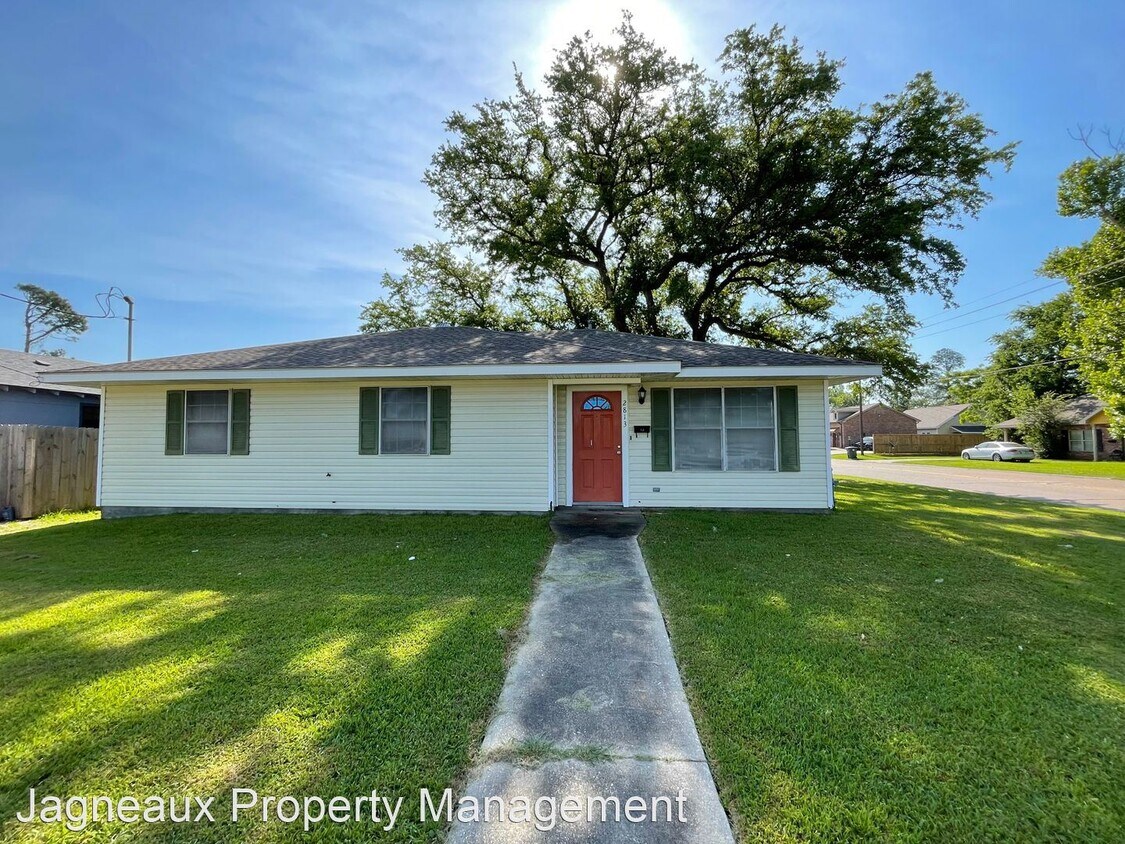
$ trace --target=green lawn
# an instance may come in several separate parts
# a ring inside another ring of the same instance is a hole
[[[1039,458],[1030,463],[995,462],[983,460],[964,460],[958,456],[917,456],[866,454],[860,460],[887,460],[908,461],[913,465],[930,465],[946,467],[984,469],[1093,477],[1101,477],[1121,479],[1125,480],[1125,461],[1102,461],[1098,462]],[[846,455],[841,453],[833,453],[833,459],[846,459]]]
[[[829,515],[652,513],[642,541],[718,784],[745,841],[1124,841],[1125,831],[1125,514],[1031,503],[847,478],[839,484],[839,510]]]
[[[270,841],[297,838],[301,827],[274,825],[97,826],[79,836],[56,825],[18,825],[12,815],[26,806],[28,788],[59,795],[221,795],[215,806],[228,806],[231,787],[253,787],[265,795],[368,795],[373,788],[409,797],[395,832],[384,836],[369,824],[321,825],[318,840],[437,841],[442,828],[418,823],[418,788],[444,789],[464,774],[503,682],[507,645],[522,621],[550,536],[545,518],[488,516],[180,516],[103,522],[83,514],[0,528],[0,841]]]

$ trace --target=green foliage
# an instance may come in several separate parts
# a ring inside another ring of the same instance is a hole
[[[1125,152],[1120,152],[1115,155],[1104,157],[1095,156],[1078,161],[1071,165],[1061,174],[1058,195],[1059,213],[1063,216],[1101,219],[1120,228],[1125,228]]]
[[[1011,314],[1012,327],[993,336],[993,350],[982,370],[985,374],[966,379],[959,379],[951,385],[950,398],[973,405],[964,418],[994,425],[1017,415],[1017,406],[1029,396],[1039,396],[1051,392],[1065,397],[1086,393],[1086,384],[1075,361],[1069,359],[1069,346],[1077,315],[1073,295],[1063,293],[1043,303],[1019,308]]]
[[[1078,367],[1091,392],[1105,402],[1112,426],[1119,437],[1125,437],[1125,213],[1125,152],[1109,157],[1096,157],[1077,162],[1062,174],[1059,195],[1059,211],[1065,216],[1097,217],[1103,223],[1091,239],[1084,244],[1055,251],[1045,261],[1041,271],[1044,275],[1068,279],[1079,313],[1071,334],[1072,347],[1078,358]]]
[[[605,326],[587,280],[573,275],[565,265],[556,265],[554,274],[541,273],[533,278],[527,274],[483,264],[471,258],[459,256],[450,244],[439,242],[398,250],[408,266],[399,277],[385,272],[382,281],[384,296],[367,304],[361,312],[360,330],[367,332],[394,330],[430,325],[461,325],[499,330],[522,331],[538,329],[601,328]]]
[[[945,231],[978,212],[989,197],[982,185],[993,165],[1010,165],[1014,147],[989,145],[993,133],[959,96],[940,90],[929,74],[918,74],[903,90],[862,108],[839,105],[841,63],[818,54],[812,57],[780,30],[742,29],[728,36],[716,79],[694,64],[678,62],[634,29],[627,14],[612,45],[577,36],[557,54],[538,91],[517,74],[512,96],[478,103],[470,113],[456,112],[445,122],[451,137],[435,154],[424,178],[438,199],[437,217],[451,241],[504,281],[503,311],[532,326],[563,320],[623,331],[711,340],[725,337],[767,347],[802,350],[833,346],[835,334],[855,335],[854,318],[838,319],[839,309],[859,295],[905,320],[904,296],[923,291],[947,297],[965,262]],[[860,357],[885,363],[906,383],[919,371],[907,348],[847,343]],[[370,306],[375,325],[426,318],[427,304],[401,301],[393,280],[384,304]],[[401,292],[443,298],[431,284]],[[458,275],[433,281],[456,288]]]
[[[909,406],[917,407],[942,405],[954,403],[954,392],[959,382],[957,377],[965,367],[966,361],[964,355],[950,348],[942,348],[937,350],[925,366],[926,380],[910,398]]]
[[[1065,453],[1066,422],[1063,415],[1067,409],[1067,401],[1053,392],[1037,394],[1023,386],[1016,395],[1016,415],[1020,421],[1019,434],[1024,443],[1034,449],[1038,455],[1046,457],[1059,457]]]
[[[62,339],[73,341],[88,329],[88,320],[76,312],[68,300],[55,291],[47,290],[34,284],[20,283],[15,286],[27,302],[24,317],[25,338],[24,343],[24,351],[29,352],[49,337],[56,336]],[[48,352],[53,355],[57,352]]]
[[[832,408],[855,406],[859,404],[861,397],[866,401],[870,397],[864,392],[861,382],[851,382],[847,384],[833,386],[829,387],[829,401]]]
[[[908,396],[926,379],[927,367],[919,362],[911,347],[910,336],[917,323],[910,315],[898,310],[877,305],[869,305],[857,314],[837,320],[829,329],[807,339],[803,349],[817,354],[877,362],[883,365],[884,373],[882,377],[865,381],[863,388],[868,397],[877,396],[889,405],[900,408],[907,406]]]

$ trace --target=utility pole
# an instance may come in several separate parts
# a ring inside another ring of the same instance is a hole
[[[859,406],[858,417],[859,415],[860,451],[862,455],[864,448],[863,405],[863,397],[862,382],[861,380],[857,382],[859,393]]]
[[[127,361],[131,361],[133,354],[133,334],[134,312],[134,301],[131,296],[125,295],[121,298],[128,304],[127,329]]]

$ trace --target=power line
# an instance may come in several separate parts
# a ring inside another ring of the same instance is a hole
[[[942,377],[963,379],[977,377],[990,374],[1020,370],[1040,366],[1052,365],[1058,363],[1078,361],[1086,359],[1081,357],[1061,357],[1054,359],[1035,362],[1018,366],[999,368],[984,370],[968,370],[958,373],[951,373]]]
[[[99,315],[87,314],[78,314],[78,316],[89,319],[123,319],[126,317],[118,316],[113,312],[111,307],[108,308],[103,304],[104,313]],[[0,292],[0,297],[26,304],[32,304],[29,300],[23,298]],[[99,298],[108,294],[97,294]]]
[[[987,317],[977,320],[948,327],[924,334],[915,336],[914,340],[935,336],[992,320],[1005,315],[1003,314],[994,314]],[[1108,284],[1116,282],[1125,279],[1125,275],[1121,275],[1110,279],[1107,279],[1090,286],[1088,289],[1093,290]],[[1013,298],[1017,299],[1027,295],[1033,291],[1029,292]],[[1113,265],[1110,264],[1105,267],[1098,268],[1099,271]],[[1120,261],[1111,262],[1114,264],[1125,261],[1125,258]],[[995,304],[1002,304],[1005,302],[999,302]],[[1081,275],[1087,275],[1091,273],[1085,273]],[[968,315],[969,312],[960,316]],[[977,309],[983,310],[987,308]]]
[[[931,314],[921,318],[921,323],[925,324],[937,318],[958,310],[969,305],[988,300],[1008,292],[1013,289],[1037,282],[1037,278],[1033,278],[1017,283],[1004,290],[996,291],[943,309],[943,311]]]
[[[928,322],[923,322],[919,327],[929,327],[951,321],[1001,305],[1024,297],[1056,285],[1064,283],[1066,279],[1061,279],[1049,283],[1042,286],[979,308],[962,313],[950,316],[944,319]]]
[[[1071,279],[1058,279],[1033,290],[963,313],[954,315],[945,319],[935,320],[933,318],[943,314],[934,314],[922,320],[920,327],[929,327],[991,308],[1065,282]],[[1125,262],[1125,258],[1121,258],[1078,274],[1073,278],[1080,278],[1109,269]],[[961,304],[942,312],[956,311],[968,305],[988,299],[1009,291],[999,291]],[[1034,282],[1034,278],[1013,286],[1018,287]]]

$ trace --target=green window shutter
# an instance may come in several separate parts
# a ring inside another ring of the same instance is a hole
[[[174,390],[166,393],[165,455],[182,455],[184,447],[184,432],[185,390]]]
[[[379,454],[379,418],[380,388],[360,388],[359,450],[359,454]]]
[[[250,443],[250,389],[235,389],[231,393],[230,455],[248,455]]]
[[[430,454],[447,455],[451,453],[451,388],[447,386],[431,387],[431,421]]]
[[[651,431],[652,471],[671,471],[672,467],[671,450],[672,434],[671,425],[671,390],[667,388],[654,388],[650,391],[651,411]]]
[[[800,471],[798,411],[798,391],[796,386],[776,387],[778,407],[779,470],[783,472],[793,472]]]

